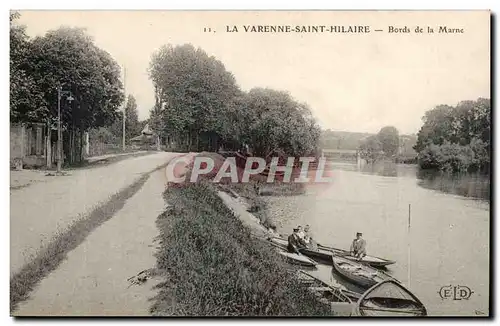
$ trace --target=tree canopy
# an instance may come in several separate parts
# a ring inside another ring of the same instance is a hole
[[[40,122],[54,125],[57,120],[58,102],[58,87],[62,89],[61,103],[62,126],[70,135],[64,140],[69,142],[69,146],[64,146],[65,150],[71,148],[70,161],[82,159],[82,133],[90,129],[112,124],[124,99],[123,88],[120,78],[120,67],[109,53],[97,47],[84,29],[79,28],[61,27],[31,39],[26,34],[25,27],[18,24],[19,13],[10,13],[10,116],[12,122]],[[70,94],[73,99],[70,103],[67,99]]]
[[[381,129],[377,135],[377,138],[381,144],[381,148],[385,155],[389,157],[396,155],[399,145],[399,132],[395,127],[391,126],[386,126]]]
[[[122,84],[120,78],[120,67],[108,53],[94,45],[93,40],[85,33],[84,29],[76,28],[61,27],[59,29],[47,32],[45,36],[37,37],[32,41],[31,66],[31,72],[40,88],[43,90],[45,102],[50,104],[49,117],[56,117],[57,103],[57,87],[61,86],[64,91],[70,91],[75,100],[70,106],[63,100],[63,123],[75,125],[78,129],[87,130],[90,126],[97,127],[108,125],[116,118],[117,112],[124,98]]]
[[[222,62],[210,56],[204,51],[189,44],[174,47],[170,45],[164,46],[152,55],[149,73],[156,90],[157,103],[151,111],[151,123],[165,135],[176,136],[198,137],[205,134],[219,138],[222,144],[250,145],[255,155],[266,156],[276,151],[298,156],[315,152],[317,147],[320,131],[307,104],[296,102],[289,93],[270,89],[254,88],[247,93],[240,90],[232,73],[228,72]]]
[[[12,122],[34,122],[39,121],[47,117],[48,113],[47,104],[44,99],[42,91],[39,86],[34,77],[30,72],[30,60],[32,49],[30,41],[27,35],[25,26],[19,25],[17,21],[20,16],[18,12],[11,12],[10,15],[10,117]]]
[[[370,136],[365,138],[361,142],[359,148],[361,157],[365,159],[370,162],[374,162],[381,158],[389,158],[394,159],[397,153],[398,153],[400,138],[398,130],[392,126],[385,126],[375,135]]]
[[[209,57],[206,52],[189,44],[174,47],[170,45],[164,46],[153,54],[150,66],[150,76],[157,88],[159,99],[164,106],[162,114],[169,117],[163,120],[163,128],[173,134],[181,134],[185,132],[206,131],[212,131],[218,133],[224,133],[222,117],[235,97],[240,91],[232,74],[225,69],[224,65],[213,57]]]
[[[454,172],[477,171],[489,171],[491,144],[491,104],[489,99],[480,98],[475,101],[462,101],[456,106],[440,105],[426,112],[423,118],[423,125],[418,134],[417,143],[414,148],[418,153],[419,164],[422,169],[436,169]]]

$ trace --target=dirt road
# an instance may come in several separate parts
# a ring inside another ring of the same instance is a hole
[[[28,187],[11,191],[10,201],[11,205],[10,224],[10,266],[11,276],[22,268],[22,266],[35,257],[37,252],[47,244],[54,236],[68,228],[71,224],[108,199],[120,190],[132,184],[145,173],[165,163],[178,154],[163,152],[159,152],[151,155],[127,159],[113,164],[97,168],[71,171],[70,175],[53,177],[57,179],[50,182],[33,184]]]
[[[121,210],[97,229],[76,249],[68,253],[67,259],[53,272],[39,284],[28,300],[20,304],[19,308],[13,315],[20,316],[138,316],[149,315],[149,300],[154,294],[152,287],[156,284],[155,280],[148,280],[144,285],[133,285],[127,280],[144,270],[154,267],[156,260],[153,255],[155,248],[153,241],[157,234],[155,222],[158,215],[163,211],[165,204],[162,195],[165,188],[164,172],[160,170],[151,174],[142,188],[132,197],[127,202]]]

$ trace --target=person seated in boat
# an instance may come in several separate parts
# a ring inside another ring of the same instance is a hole
[[[305,236],[305,234],[301,225],[300,225],[298,226],[297,227],[298,231],[297,234],[300,239],[304,240]]]
[[[366,242],[362,237],[362,233],[358,232],[357,231],[356,236],[351,245],[350,250],[352,256],[357,258],[360,260],[364,257],[366,256]]]
[[[312,233],[310,230],[310,225],[306,225],[304,229],[304,241],[306,245],[309,249],[316,250],[317,250],[317,245],[315,241],[313,240]]]
[[[298,252],[298,249],[307,247],[305,245],[305,244],[298,234],[299,230],[299,228],[294,228],[292,233],[288,238],[288,251],[294,253]]]

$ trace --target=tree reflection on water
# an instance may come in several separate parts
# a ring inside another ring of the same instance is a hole
[[[358,169],[361,173],[389,177],[414,177],[418,179],[417,185],[427,189],[437,190],[442,192],[470,198],[474,198],[484,200],[489,200],[490,196],[490,175],[475,173],[451,173],[442,171],[430,170],[424,170],[420,169],[415,165],[397,164],[393,162],[385,161],[381,161],[371,164],[364,164]]]
[[[417,169],[417,177],[419,180],[419,186],[429,189],[438,190],[443,192],[457,195],[485,200],[489,200],[490,196],[490,175],[486,175],[477,173],[467,173],[455,174],[442,171],[433,171]]]

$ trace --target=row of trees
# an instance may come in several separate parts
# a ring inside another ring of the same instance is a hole
[[[293,99],[288,93],[265,88],[255,88],[247,92],[242,91],[238,86],[234,77],[221,62],[201,49],[187,44],[174,47],[170,45],[164,46],[154,53],[151,60],[149,72],[156,91],[156,104],[151,113],[151,123],[165,138],[172,139],[185,145],[188,150],[216,150],[221,146],[235,150],[247,144],[255,155],[265,157],[275,153],[298,156],[316,153],[320,131],[308,106]]]
[[[418,164],[423,169],[432,169],[453,172],[476,172],[489,173],[491,154],[491,103],[489,99],[480,98],[475,101],[463,101],[456,106],[440,105],[426,112],[423,118],[424,123],[419,132],[415,149],[418,153]]]
[[[10,122],[34,123],[46,123],[49,131],[55,128],[57,121],[58,95],[58,86],[65,92],[61,102],[62,121],[65,137],[64,150],[69,163],[75,163],[82,160],[83,133],[93,128],[110,126],[117,122],[121,116],[119,109],[125,99],[121,76],[121,68],[110,54],[96,46],[91,37],[87,35],[84,29],[78,28],[61,27],[56,30],[49,31],[44,35],[31,39],[27,36],[25,26],[18,24],[19,13],[11,12],[10,18]],[[137,135],[137,110],[135,102],[132,96],[128,102],[129,134]],[[67,99],[69,93],[73,99],[70,103]]]

